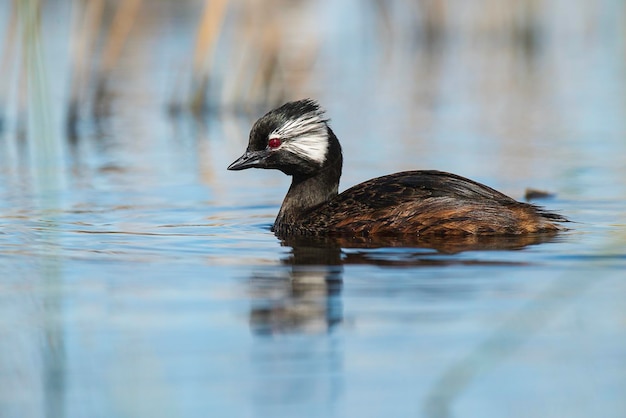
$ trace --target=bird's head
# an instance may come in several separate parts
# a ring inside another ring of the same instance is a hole
[[[322,169],[327,161],[332,138],[338,144],[334,135],[327,124],[328,120],[324,115],[324,111],[316,101],[309,99],[306,99],[287,103],[269,112],[259,119],[251,129],[248,146],[245,153],[228,167],[228,170],[240,170],[252,168],[278,169],[289,175],[311,175]]]

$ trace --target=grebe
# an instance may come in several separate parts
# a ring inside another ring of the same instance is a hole
[[[301,235],[359,237],[408,234],[421,237],[483,235],[516,235],[543,232],[554,232],[563,229],[557,222],[567,222],[566,218],[531,204],[519,202],[485,185],[451,173],[429,170],[400,172],[368,180],[338,194],[343,158],[339,141],[329,126],[324,111],[315,100],[306,99],[287,103],[269,112],[258,120],[251,129],[248,146],[245,153],[229,166],[227,170],[241,170],[251,168],[277,169],[293,178],[272,229],[279,236]]]

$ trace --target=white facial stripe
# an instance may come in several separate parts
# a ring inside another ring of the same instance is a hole
[[[320,164],[323,163],[326,158],[328,143],[326,133],[322,135],[311,135],[303,136],[283,142],[283,149],[284,149],[303,158],[309,159]]]
[[[326,158],[328,147],[328,134],[326,125],[321,112],[311,112],[286,123],[270,134],[270,138],[275,137],[280,137],[283,142],[281,148],[301,157],[322,164]]]

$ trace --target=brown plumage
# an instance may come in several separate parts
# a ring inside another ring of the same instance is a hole
[[[280,221],[275,227],[275,231],[283,233],[324,231],[341,235],[350,234],[364,236],[381,234],[388,235],[400,233],[421,235],[516,234],[555,231],[560,228],[553,222],[563,220],[560,216],[546,212],[533,205],[517,201],[491,188],[454,174],[437,171],[407,171],[376,178],[357,185],[321,204],[301,213],[296,213],[293,219]]]
[[[401,235],[416,237],[483,235],[516,235],[543,232],[553,232],[563,229],[558,223],[568,221],[563,217],[530,204],[519,202],[487,186],[454,174],[437,171],[406,171],[368,180],[338,194],[338,188],[342,165],[342,153],[338,140],[328,125],[318,104],[310,99],[285,104],[262,117],[252,128],[248,148],[243,156],[229,166],[230,171],[254,167],[279,169],[294,178],[272,229],[280,236],[299,235],[357,237]]]

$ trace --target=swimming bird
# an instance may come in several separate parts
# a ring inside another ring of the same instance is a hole
[[[247,148],[244,154],[229,166],[227,170],[242,170],[250,168],[277,169],[292,177],[292,183],[283,201],[272,229],[279,237],[299,235],[353,237],[383,236],[442,237],[477,235],[516,235],[558,231],[564,229],[559,223],[568,221],[565,217],[528,203],[520,202],[485,185],[452,173],[432,170],[404,171],[371,179],[338,193],[343,161],[341,146],[329,123],[321,106],[315,100],[305,99],[287,103],[265,114],[252,127]]]

